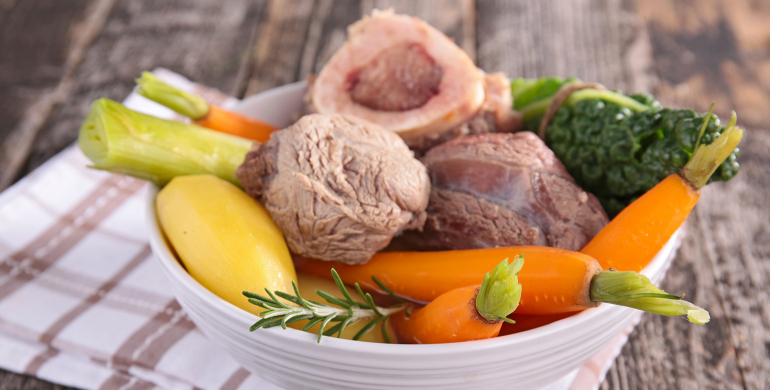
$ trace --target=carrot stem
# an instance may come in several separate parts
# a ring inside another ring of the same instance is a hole
[[[722,135],[717,138],[709,145],[698,145],[695,151],[690,159],[680,172],[684,179],[696,188],[699,189],[706,185],[711,176],[725,159],[729,156],[738,145],[742,138],[743,134],[743,130],[735,126],[737,119],[735,112],[733,112],[730,122]],[[708,123],[708,115],[704,125]]]
[[[137,93],[164,106],[169,108],[178,113],[193,120],[197,120],[206,116],[209,111],[209,104],[201,97],[197,95],[183,91],[164,82],[150,72],[144,71],[139,79],[134,80],[139,86]]]
[[[514,312],[518,306],[521,297],[522,287],[518,282],[518,275],[522,268],[524,263],[523,255],[515,257],[511,264],[508,264],[508,259],[504,260],[495,267],[491,273],[487,272],[484,277],[483,281],[476,299],[476,308],[481,316],[490,321],[501,320],[512,323],[514,322],[506,317]]]
[[[599,270],[591,280],[590,295],[591,301],[602,302],[625,306],[661,315],[672,316],[687,315],[687,319],[692,323],[701,325],[709,322],[710,317],[707,311],[689,302],[683,300],[683,297],[669,294],[651,283],[647,277],[632,271]]]

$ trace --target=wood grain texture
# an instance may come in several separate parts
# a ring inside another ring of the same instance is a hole
[[[2,25],[2,38],[0,46],[0,98],[0,130],[0,154],[0,190],[6,188],[18,176],[36,137],[43,127],[54,108],[64,100],[71,90],[73,73],[80,63],[87,48],[101,29],[108,14],[114,4],[114,0],[77,1],[70,4],[58,1],[25,1],[16,8],[10,4],[1,11]]]
[[[271,88],[293,82],[298,80],[304,44],[313,11],[316,5],[313,0],[270,0],[264,21],[260,27],[256,44],[251,75],[245,91],[245,97]]]
[[[740,122],[759,128],[766,128],[770,110],[770,22],[770,3],[765,1],[743,0],[717,0],[693,1],[652,0],[639,2],[639,14],[647,23],[660,82],[655,90],[675,105],[692,107],[704,113],[712,102],[716,102],[716,113],[728,117],[731,110],[738,110]]]
[[[644,27],[637,18],[633,4],[619,0],[587,1],[570,1],[554,3],[531,0],[514,1],[496,0],[477,0],[477,61],[480,67],[488,72],[503,71],[512,78],[521,77],[529,78],[556,75],[563,77],[575,76],[585,81],[598,82],[611,88],[627,91],[649,91],[649,41],[645,39]]]
[[[135,2],[118,2],[97,39],[93,43],[73,78],[71,91],[66,97],[65,102],[52,112],[36,141],[22,172],[29,172],[75,140],[81,123],[92,102],[101,96],[121,101],[134,88],[134,80],[143,70],[165,67],[195,80],[228,92],[239,89],[236,85],[240,67],[244,64],[243,57],[249,55],[248,45],[256,24],[260,23],[264,5],[261,1],[237,0],[224,3],[216,0],[176,1],[159,0]]]

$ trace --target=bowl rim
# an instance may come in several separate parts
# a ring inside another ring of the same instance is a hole
[[[381,355],[402,354],[407,353],[411,355],[433,355],[451,352],[467,352],[497,347],[514,346],[520,343],[544,338],[594,320],[612,311],[621,310],[634,310],[625,307],[607,304],[602,304],[595,308],[591,308],[555,322],[522,332],[483,340],[468,341],[460,343],[432,344],[428,345],[375,343],[341,339],[331,336],[322,338],[321,346],[332,349],[361,352]],[[173,277],[189,291],[202,299],[220,307],[226,315],[246,323],[253,323],[259,320],[258,316],[239,308],[216,295],[201,285],[185,270],[172,252],[158,221],[155,206],[155,199],[160,189],[157,185],[150,183],[145,200],[145,216],[152,251],[169,277]],[[259,332],[270,332],[272,336],[297,342],[317,345],[317,335],[292,328],[283,329],[277,327],[266,329],[260,329]],[[305,81],[277,87],[244,99],[234,110],[244,113],[239,107],[254,103],[254,100],[264,99],[305,86]],[[649,275],[649,271],[658,268],[666,269],[669,255],[661,256],[669,245],[677,245],[679,233],[678,230],[656,256],[641,273]],[[248,335],[246,328],[243,336]]]

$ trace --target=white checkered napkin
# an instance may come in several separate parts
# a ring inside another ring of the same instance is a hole
[[[74,145],[0,195],[0,368],[32,375],[54,382],[86,389],[279,389],[242,368],[221,349],[201,334],[175,301],[159,266],[151,255],[144,224],[144,183],[134,179],[87,169],[87,160]],[[546,388],[554,390],[596,388],[625,341],[624,334],[581,368]],[[227,107],[238,102],[213,90],[194,84],[168,70],[155,70],[158,76],[181,88],[205,95],[212,102]],[[124,102],[131,108],[165,118],[176,117],[171,111],[132,93]]]

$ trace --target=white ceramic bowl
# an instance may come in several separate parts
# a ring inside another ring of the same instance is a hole
[[[488,340],[438,345],[395,345],[360,342],[324,337],[319,345],[316,341],[316,335],[292,329],[270,328],[249,333],[248,328],[259,318],[221,299],[196,282],[181,266],[170,250],[157,222],[154,205],[157,187],[153,187],[149,192],[146,209],[152,250],[170,281],[176,298],[196,325],[212,340],[224,346],[242,366],[270,381],[289,389],[385,389],[389,388],[440,389],[498,388],[537,389],[555,381],[577,368],[605,346],[628,325],[635,313],[633,309],[605,304],[551,324],[524,332]],[[294,83],[247,98],[236,110],[280,126],[289,125],[301,110],[305,83]],[[676,250],[676,234],[643,272],[655,282],[661,280]]]

